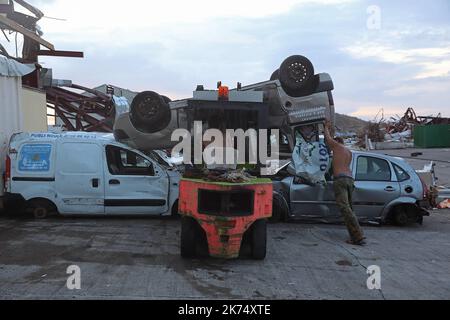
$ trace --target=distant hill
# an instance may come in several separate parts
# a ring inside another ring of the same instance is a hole
[[[358,118],[350,116],[340,114],[336,113],[336,126],[340,132],[353,132],[357,133],[363,129],[367,126],[368,122]]]

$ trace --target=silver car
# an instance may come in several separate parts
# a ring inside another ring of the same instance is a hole
[[[364,223],[385,223],[389,222],[402,226],[412,223],[423,223],[423,216],[430,215],[426,210],[427,187],[422,181],[412,167],[403,159],[389,156],[362,152],[353,152],[353,158],[351,166],[355,183],[355,190],[353,194],[353,208],[359,220]],[[300,179],[289,175],[285,172],[274,183],[274,221],[294,218],[297,219],[327,222],[338,222],[342,221],[341,215],[335,199],[331,175],[327,175],[327,185],[309,185]]]

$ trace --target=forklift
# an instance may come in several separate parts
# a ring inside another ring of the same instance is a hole
[[[180,183],[179,202],[179,213],[181,217],[181,256],[186,259],[190,259],[200,256],[208,256],[221,259],[235,259],[245,255],[257,260],[262,260],[266,259],[267,237],[267,221],[272,215],[273,188],[271,179],[261,178],[259,174],[259,164],[250,169],[251,177],[242,181],[215,181],[210,178],[211,174],[223,174],[233,169],[203,169],[196,166],[187,169]],[[194,123],[200,121],[211,129],[223,130],[228,129],[242,129],[246,131],[250,129],[268,129],[267,121],[269,110],[268,105],[264,101],[262,92],[247,92],[238,90],[231,92],[219,82],[217,90],[205,90],[200,85],[194,93],[194,98],[188,100],[187,115],[188,130],[192,131]]]

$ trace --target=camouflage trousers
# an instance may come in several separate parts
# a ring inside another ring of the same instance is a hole
[[[364,235],[357,218],[353,211],[352,200],[352,195],[355,188],[353,179],[348,177],[340,177],[335,179],[334,183],[335,199],[343,217],[352,241],[358,242],[364,239]]]

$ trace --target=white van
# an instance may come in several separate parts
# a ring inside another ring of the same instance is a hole
[[[14,135],[10,141],[8,155],[6,161],[5,184],[5,196],[7,209],[21,204],[37,218],[44,218],[53,213],[64,215],[169,215],[176,212],[180,174],[168,164],[163,166],[164,160],[157,161],[136,150],[115,141],[112,134],[69,132],[61,134],[45,133],[22,133]]]

